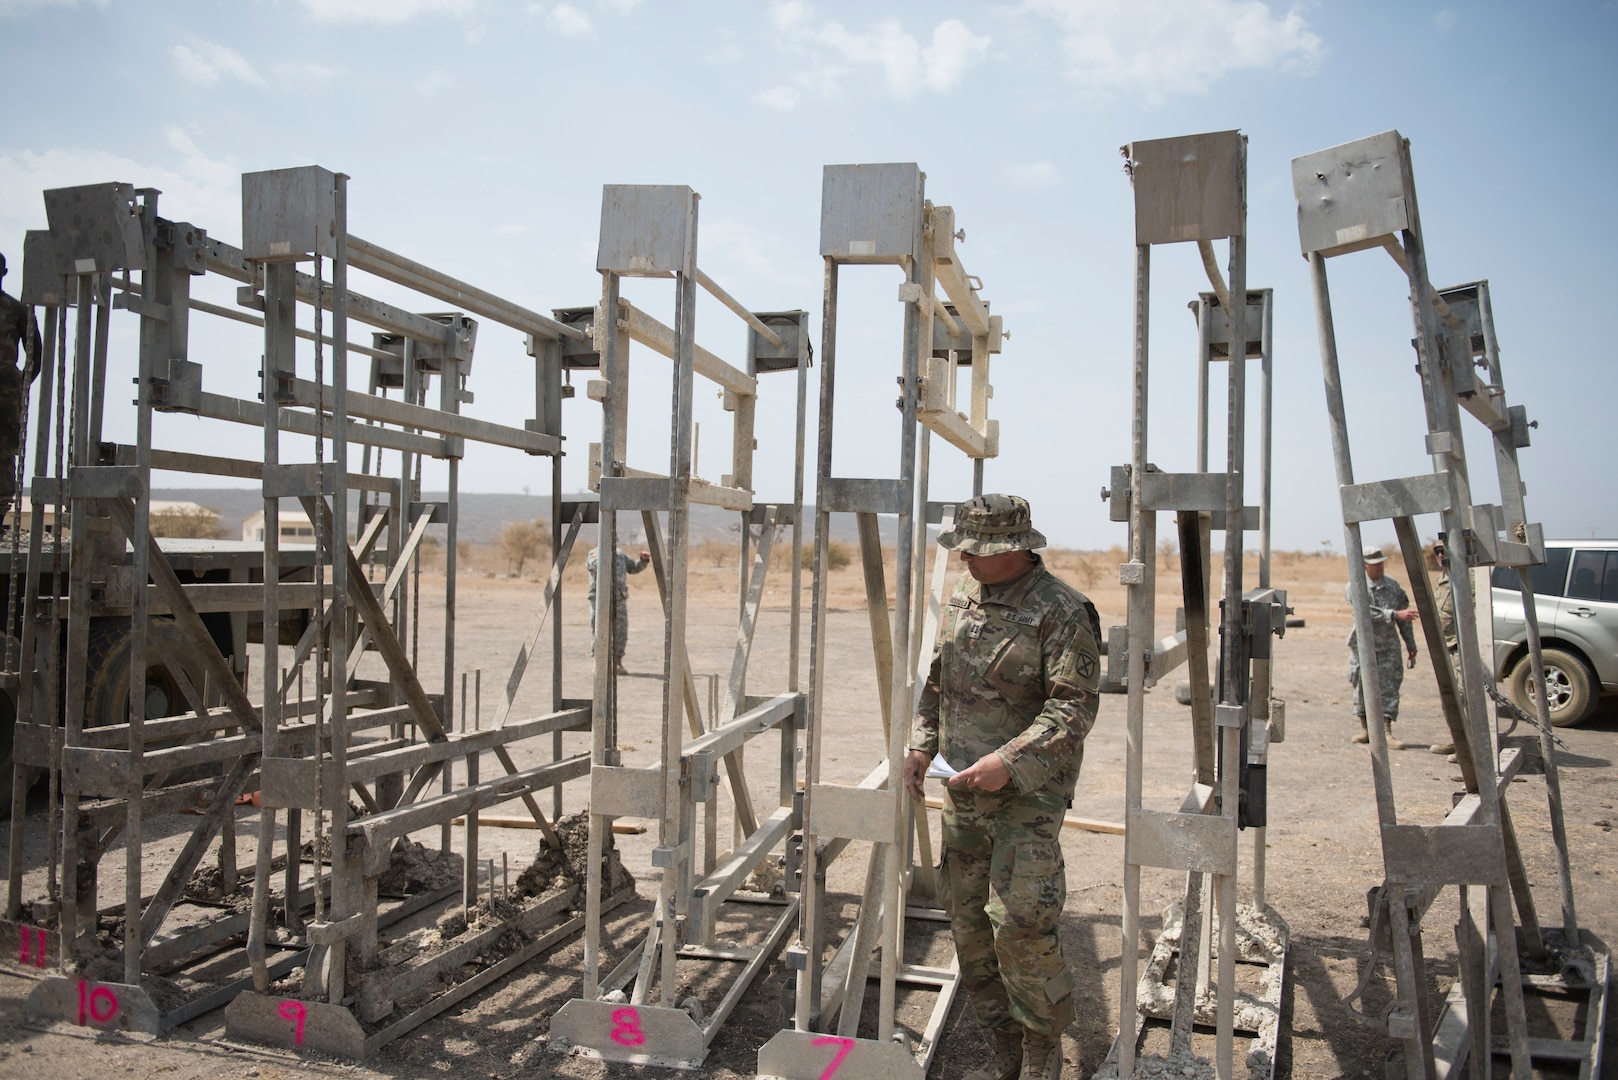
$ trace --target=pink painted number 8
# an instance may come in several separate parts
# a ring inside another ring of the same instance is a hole
[[[612,1039],[620,1045],[643,1045],[646,1041],[646,1035],[640,1028],[638,1010],[632,1007],[626,1007],[614,1011],[611,1016],[614,1025],[610,1034]]]

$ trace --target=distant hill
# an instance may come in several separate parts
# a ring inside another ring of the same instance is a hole
[[[550,500],[548,496],[484,493],[462,493],[459,498],[459,537],[474,543],[492,543],[507,523],[538,518],[550,520]],[[263,497],[257,489],[181,488],[152,490],[152,498],[190,501],[218,512],[220,521],[228,537],[239,538],[242,522],[252,514],[263,509]],[[732,538],[736,514],[708,506],[693,506],[691,534],[693,543]],[[853,515],[833,515],[833,539],[847,543],[857,543],[857,529]],[[637,542],[640,532],[639,515],[630,515],[629,523],[620,518],[620,531],[633,530],[623,542]],[[885,543],[893,544],[895,535],[895,517],[883,515],[879,527]],[[813,508],[805,506],[805,543],[811,538]],[[426,493],[425,501],[444,500],[445,492]],[[586,526],[581,539],[594,539],[594,528]],[[295,499],[282,500],[287,509],[299,508]],[[350,506],[357,505],[357,497],[351,494]]]

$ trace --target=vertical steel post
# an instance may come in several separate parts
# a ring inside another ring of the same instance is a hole
[[[603,504],[599,514],[597,553],[597,586],[594,600],[595,652],[592,717],[592,762],[594,767],[618,765],[619,757],[617,747],[615,675],[609,635],[612,622],[611,600],[616,544],[616,511]],[[605,478],[619,473],[615,452],[620,437],[618,403],[625,395],[621,370],[618,320],[620,279],[616,272],[602,271],[602,302],[596,328],[601,370],[608,394],[602,411],[601,476]],[[596,811],[592,804],[588,846],[586,920],[585,924],[583,998],[593,1000],[599,996],[600,970],[602,859],[611,818]]]
[[[1145,655],[1151,643],[1153,600],[1146,563],[1156,558],[1148,537],[1148,518],[1143,493],[1147,456],[1147,409],[1148,405],[1150,244],[1136,244],[1133,350],[1129,560],[1120,571],[1127,587],[1128,624],[1126,748],[1127,752],[1125,804],[1126,816],[1142,807]],[[1131,989],[1138,981],[1139,939],[1140,866],[1126,857],[1124,875],[1123,947],[1120,964],[1119,1049],[1119,1075],[1122,1080],[1133,1078],[1139,1013]]]

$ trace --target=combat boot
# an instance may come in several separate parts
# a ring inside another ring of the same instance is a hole
[[[1356,744],[1367,744],[1369,740],[1365,717],[1358,717],[1360,728],[1358,733],[1353,736],[1351,741]]]
[[[1026,1030],[1022,1042],[1022,1067],[1019,1080],[1058,1080],[1061,1074],[1062,1058],[1060,1038]]]
[[[995,1054],[987,1064],[965,1075],[964,1080],[1016,1080],[1020,1072],[1023,1059],[1023,1038],[1021,1026],[1015,1023],[992,1031],[995,1042]]]
[[[1395,737],[1393,730],[1393,720],[1385,720],[1385,730],[1387,747],[1392,750],[1401,750],[1405,748],[1405,744]]]

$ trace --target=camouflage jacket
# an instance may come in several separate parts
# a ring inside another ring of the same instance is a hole
[[[40,336],[37,323],[31,309],[7,293],[0,291],[0,362],[8,362],[14,369],[17,365],[19,350],[24,353],[26,378],[31,382],[39,361]]]
[[[649,564],[649,559],[633,558],[620,550],[615,552],[613,581],[614,595],[621,600],[627,598],[629,589],[626,575],[642,572]],[[587,595],[593,599],[596,593],[597,571],[597,548],[591,546],[586,556],[586,566],[588,577]]]
[[[1452,652],[1458,649],[1458,641],[1453,594],[1447,571],[1438,580],[1434,589],[1435,601],[1439,622],[1440,631],[1447,649]]]
[[[909,747],[931,755],[941,752],[956,769],[964,769],[989,752],[997,752],[1011,772],[1010,787],[1019,794],[1050,791],[1070,800],[1077,782],[1084,740],[1097,714],[1099,674],[1099,618],[1088,599],[1050,574],[1041,563],[1023,577],[1003,585],[986,587],[964,573],[941,616],[938,640],[910,734]]]
[[[1410,607],[1409,598],[1401,584],[1390,576],[1385,574],[1379,581],[1368,581],[1376,651],[1380,654],[1392,653],[1397,656],[1400,635],[1404,638],[1406,648],[1412,650],[1416,648],[1413,625],[1409,622],[1402,622],[1394,618],[1394,612]],[[1349,649],[1356,648],[1358,634],[1351,629],[1348,639]],[[1352,605],[1352,584],[1345,588],[1345,594]]]

